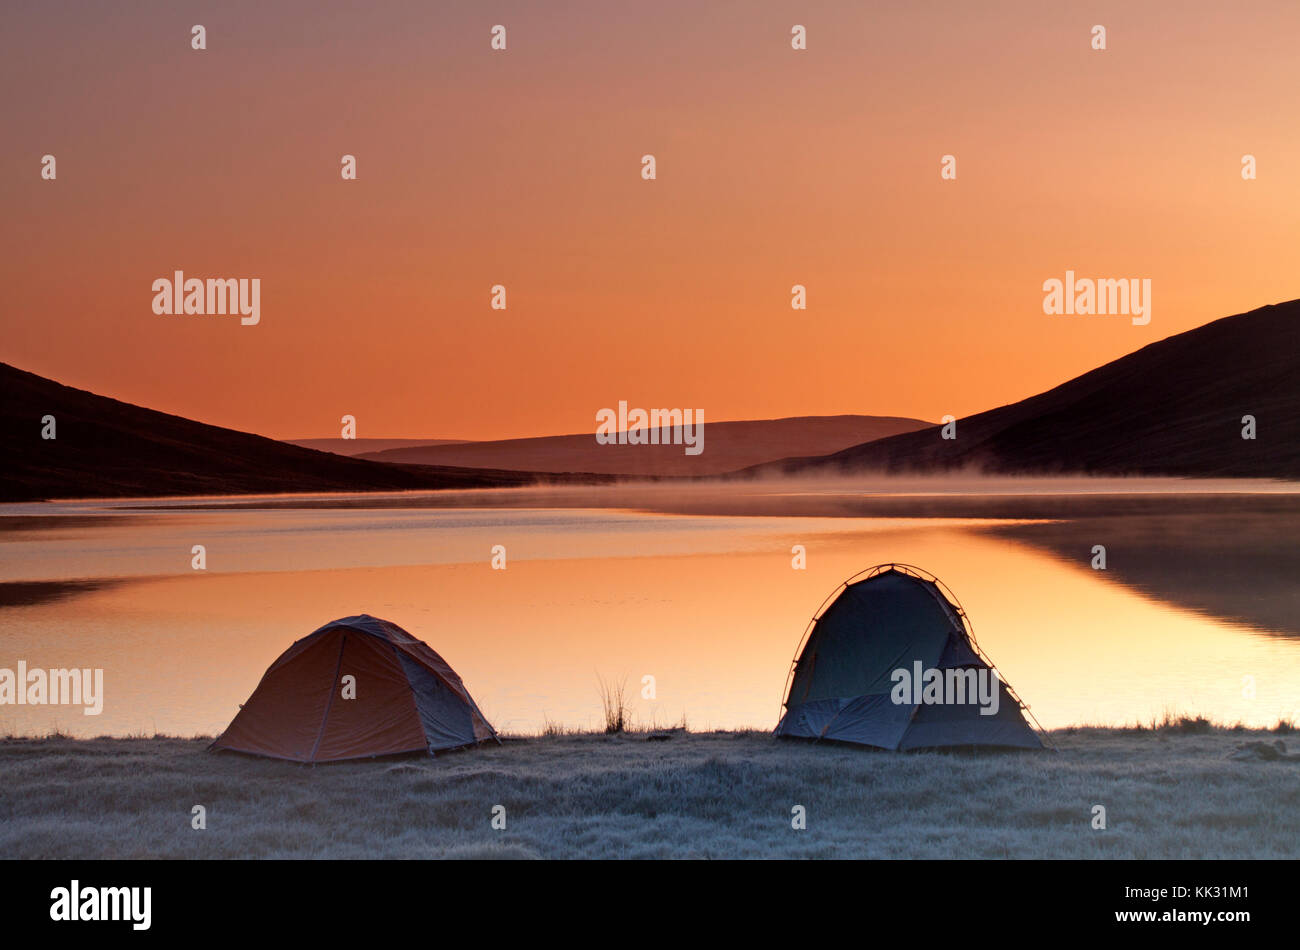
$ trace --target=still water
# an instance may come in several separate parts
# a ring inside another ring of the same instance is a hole
[[[215,500],[56,503],[0,506],[0,667],[103,668],[106,700],[100,716],[84,716],[78,707],[0,706],[0,734],[216,734],[228,723],[269,664],[290,644],[331,619],[364,612],[392,620],[427,642],[458,670],[484,713],[501,731],[529,733],[553,723],[586,728],[602,723],[598,683],[625,681],[636,722],[697,728],[774,727],[792,655],[813,613],[844,579],[879,562],[909,562],[937,574],[963,602],[980,644],[1044,726],[1127,723],[1175,713],[1258,726],[1300,717],[1300,637],[1269,617],[1288,616],[1275,591],[1263,587],[1244,602],[1272,599],[1273,614],[1234,616],[1167,585],[1146,589],[1120,572],[1092,570],[1088,542],[1039,543],[1069,528],[1068,520],[1017,518],[685,514],[642,508],[550,506],[542,490],[514,508],[487,494],[403,498],[400,506],[374,507],[375,496],[319,497],[310,508]],[[1176,537],[1192,516],[1172,510],[1142,522],[1153,537]],[[1201,596],[1212,592],[1220,571],[1192,578],[1180,577]],[[1232,558],[1251,550],[1250,530],[1236,530]],[[505,546],[506,570],[490,567],[493,546]],[[206,571],[191,568],[195,544],[206,549]],[[1275,526],[1259,543],[1261,558],[1277,543]],[[806,570],[791,567],[796,544],[806,549]],[[653,677],[654,699],[642,698],[644,677]],[[1232,593],[1241,597],[1242,577],[1231,575]]]

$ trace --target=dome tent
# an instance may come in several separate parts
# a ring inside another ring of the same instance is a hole
[[[894,750],[964,746],[1043,748],[1043,743],[1021,713],[1027,709],[1008,685],[1000,680],[974,640],[967,618],[953,595],[932,575],[906,564],[881,564],[849,579],[827,601],[811,622],[789,675],[784,713],[775,731],[778,736],[836,740]],[[921,699],[919,674],[937,671],[933,679],[973,690],[976,682],[984,684],[986,703],[970,702],[970,696]]]
[[[335,620],[294,643],[269,668],[227,729],[210,745],[209,750],[225,749],[301,762],[324,762],[418,751],[434,752],[468,746],[497,736],[476,705],[455,671],[431,648],[395,624],[364,614]]]

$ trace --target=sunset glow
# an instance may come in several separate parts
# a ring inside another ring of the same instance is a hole
[[[0,86],[6,89],[6,147],[0,155],[7,362],[65,383],[199,420],[282,438],[336,435],[341,414],[355,414],[360,436],[482,439],[593,431],[596,411],[618,402],[702,409],[709,420],[843,413],[958,417],[1026,397],[1149,343],[1223,316],[1297,296],[1293,262],[1300,226],[1300,127],[1277,108],[1300,88],[1296,4],[1093,3],[1086,10],[1038,2],[955,5],[799,5],[810,48],[790,50],[791,5],[766,1],[609,8],[606,4],[384,5],[384,13],[340,4],[227,4],[204,12],[209,48],[193,56],[185,40],[194,10],[161,3],[5,10],[0,38]],[[1067,271],[1151,280],[1152,321],[1140,327],[1121,317],[1044,315],[1042,283]],[[261,278],[261,322],[153,313],[151,283],[178,270],[197,276]],[[491,56],[487,32],[498,19],[511,23],[509,55]],[[1108,24],[1107,51],[1088,48],[1091,23]],[[44,152],[58,156],[57,182],[38,176]],[[342,155],[357,156],[357,181],[339,180]],[[489,309],[492,285],[508,287],[508,310]],[[808,310],[790,310],[792,285],[807,286]],[[642,154],[656,155],[657,180],[640,178]],[[940,179],[942,155],[956,156],[957,179]],[[1241,178],[1242,155],[1257,157],[1258,179]]]

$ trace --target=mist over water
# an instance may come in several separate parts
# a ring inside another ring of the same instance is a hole
[[[0,707],[0,733],[215,734],[227,724],[267,667],[289,644],[333,618],[364,612],[391,619],[426,641],[459,671],[481,707],[500,730],[533,733],[550,721],[586,728],[600,723],[598,679],[627,681],[636,720],[701,728],[774,727],[792,655],[814,610],[848,577],[879,562],[910,562],[935,573],[955,592],[972,619],[978,641],[1044,725],[1120,724],[1176,712],[1257,726],[1300,716],[1300,623],[1295,581],[1300,506],[1294,484],[1166,479],[943,479],[650,483],[459,492],[74,502],[0,506],[0,666],[104,668],[105,711],[89,718],[74,707]],[[1094,544],[1108,547],[1108,571],[1089,567]],[[190,569],[194,544],[207,548],[207,571]],[[490,568],[492,546],[505,545],[508,569]],[[794,545],[807,548],[807,570],[790,567]],[[654,677],[657,699],[639,698],[646,675]]]

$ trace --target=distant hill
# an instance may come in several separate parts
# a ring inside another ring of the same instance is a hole
[[[921,472],[966,468],[1004,474],[1082,473],[1300,478],[1300,301],[1290,301],[1222,319],[1152,344],[1029,399],[958,420],[955,440],[943,440],[938,426],[858,445],[820,458],[799,457],[749,468],[744,475],[796,474],[813,475],[868,471]],[[1244,441],[1242,418],[1248,414],[1257,420],[1257,438]]]
[[[407,439],[359,438],[353,439],[333,438],[285,439],[290,444],[321,451],[348,456],[354,456],[383,451],[388,449],[432,445],[465,444],[466,440],[432,439]]]
[[[0,448],[5,462],[0,469],[0,501],[18,501],[50,498],[247,493],[392,490],[483,487],[524,484],[536,480],[529,473],[455,469],[447,467],[394,466],[320,452],[139,407],[63,385],[0,362]],[[49,415],[55,417],[56,439],[42,439],[42,418]]]
[[[686,456],[683,445],[600,445],[595,440],[595,427],[583,434],[399,448],[363,454],[363,458],[379,461],[523,470],[550,473],[577,471],[630,476],[682,476],[717,475],[750,465],[798,454],[825,454],[869,440],[928,427],[925,421],[907,418],[852,415],[839,415],[728,422],[705,422],[702,454]]]

